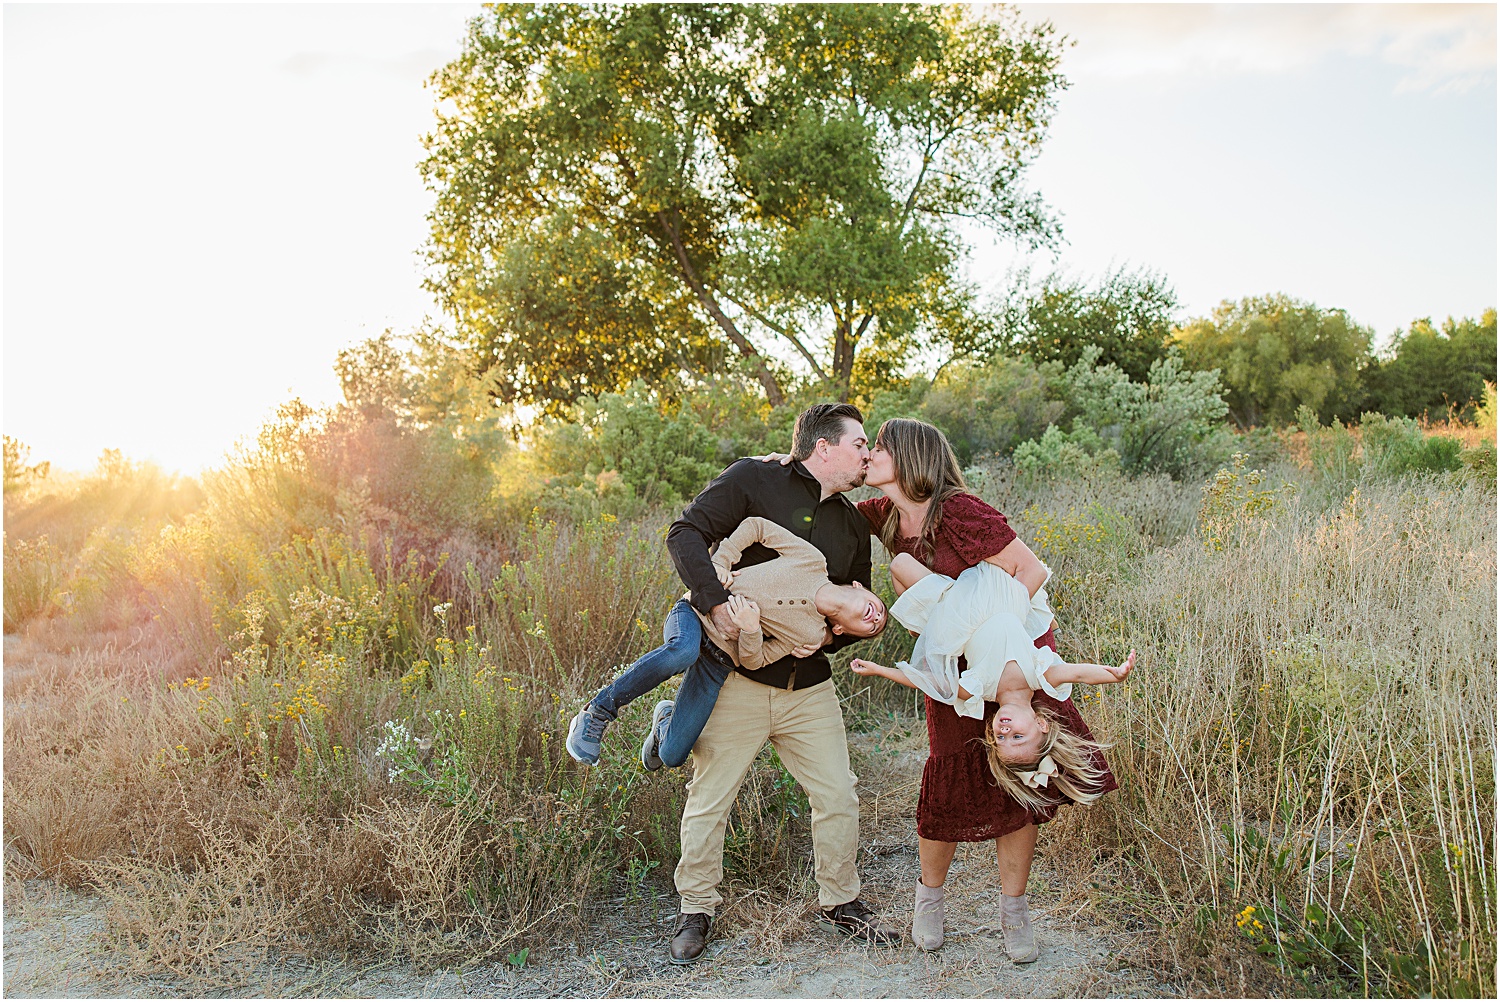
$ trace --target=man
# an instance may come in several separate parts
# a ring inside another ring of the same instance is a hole
[[[693,748],[694,771],[681,824],[681,859],[674,875],[681,902],[670,950],[672,963],[689,964],[701,956],[719,903],[726,822],[745,775],[767,739],[810,798],[820,926],[882,946],[900,943],[901,931],[884,923],[858,897],[860,885],[855,866],[858,844],[858,809],[841,712],[824,652],[801,649],[756,670],[737,669],[726,678],[705,728]],[[666,543],[678,572],[690,590],[692,603],[729,640],[738,637],[726,589],[715,572],[709,549],[732,533],[747,517],[761,516],[810,541],[826,557],[828,576],[834,583],[870,585],[871,565],[868,523],[842,493],[862,485],[870,453],[859,409],[847,404],[818,404],[799,414],[794,429],[793,460],[788,467],[744,458],[732,465],[698,495],[669,530]],[[737,566],[746,567],[775,558],[775,552],[757,544],[745,549]],[[695,674],[687,673],[677,702],[694,701]],[[854,640],[837,636],[830,647],[842,646]]]

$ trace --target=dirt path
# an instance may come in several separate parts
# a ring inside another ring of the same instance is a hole
[[[4,993],[5,997],[318,996],[365,997],[655,997],[848,998],[1158,996],[1176,993],[1144,972],[1112,969],[1119,938],[1070,924],[1044,905],[1039,919],[1042,959],[1023,968],[1010,964],[993,929],[999,913],[985,881],[958,871],[953,879],[947,941],[941,951],[927,955],[909,945],[887,951],[863,948],[812,927],[804,918],[783,943],[765,950],[747,938],[714,937],[705,960],[687,969],[668,964],[664,953],[674,908],[664,894],[655,902],[658,920],[598,942],[590,955],[548,961],[516,971],[505,963],[463,971],[449,969],[420,974],[400,965],[360,966],[286,958],[246,973],[242,982],[213,989],[177,978],[125,976],[117,970],[104,942],[104,920],[100,900],[38,884],[8,890],[4,924]],[[902,913],[893,902],[887,913]]]
[[[519,971],[504,963],[423,972],[399,963],[320,961],[297,956],[279,957],[235,973],[219,986],[174,976],[131,973],[108,945],[103,901],[47,882],[6,878],[4,893],[3,994],[7,997],[333,996],[338,997],[897,997],[997,997],[1159,996],[1181,994],[1146,971],[1128,969],[1118,959],[1131,944],[1128,934],[1088,926],[1086,893],[1060,888],[1040,866],[1032,882],[1032,899],[1042,950],[1040,961],[1020,968],[1010,963],[1001,945],[993,846],[961,846],[948,883],[947,941],[941,951],[925,954],[908,943],[897,949],[869,949],[817,929],[811,922],[813,902],[774,902],[753,887],[733,893],[703,961],[685,969],[666,962],[666,946],[676,908],[668,871],[635,896],[599,903],[589,922],[598,937],[579,951],[568,945],[536,952]],[[895,733],[853,735],[850,743],[861,774],[863,897],[895,922],[909,923],[918,864],[912,811],[925,750],[925,728],[906,727]],[[28,661],[6,637],[6,689],[13,692]]]

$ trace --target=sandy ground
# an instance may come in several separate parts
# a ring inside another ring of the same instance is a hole
[[[999,938],[998,883],[991,844],[961,847],[948,882],[947,941],[940,951],[925,954],[910,943],[884,950],[865,947],[813,926],[814,891],[805,902],[773,902],[753,886],[730,889],[729,900],[703,959],[689,967],[671,966],[666,957],[676,905],[667,871],[637,894],[597,903],[578,947],[569,944],[538,952],[519,970],[505,963],[424,971],[367,957],[355,962],[289,956],[273,957],[215,987],[164,973],[150,977],[130,972],[108,944],[103,901],[44,881],[5,880],[2,994],[7,997],[187,997],[300,996],[351,997],[640,997],[853,998],[1171,996],[1182,992],[1149,972],[1129,968],[1119,959],[1131,944],[1130,934],[1087,925],[1087,895],[1061,886],[1041,867],[1033,874],[1031,899],[1042,950],[1038,962],[1020,967],[1009,962]],[[862,897],[894,921],[909,926],[918,863],[912,812],[925,749],[925,729],[918,725],[893,742],[891,733],[850,736],[862,798]],[[29,659],[6,636],[6,690],[14,691]],[[765,928],[781,932],[773,941],[764,936]]]

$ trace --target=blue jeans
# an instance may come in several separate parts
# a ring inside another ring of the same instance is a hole
[[[684,763],[713,709],[719,690],[733,667],[728,657],[715,649],[705,654],[704,646],[713,642],[705,639],[701,622],[687,600],[682,598],[669,611],[663,629],[663,645],[645,654],[601,690],[589,703],[614,718],[621,708],[676,675],[686,673],[678,692],[673,714],[658,754],[666,766],[675,767]]]

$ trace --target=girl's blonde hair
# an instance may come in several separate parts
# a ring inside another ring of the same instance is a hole
[[[991,723],[987,720],[984,732],[987,763],[1000,788],[1028,810],[1054,806],[1061,802],[1061,795],[1080,805],[1092,803],[1102,795],[1102,783],[1105,773],[1097,757],[1108,745],[1081,736],[1068,729],[1053,709],[1043,705],[1034,707],[1034,712],[1048,721],[1050,729],[1044,734],[1036,759],[1029,763],[1007,761],[1001,757]],[[1025,785],[1019,774],[1023,771],[1032,771],[1045,756],[1051,756],[1059,771],[1049,778],[1049,786],[1040,789]]]
[[[910,500],[917,503],[931,500],[919,534],[919,547],[923,564],[930,562],[933,554],[933,542],[941,519],[943,502],[967,489],[955,454],[943,433],[933,425],[918,420],[896,418],[885,421],[878,430],[875,443],[891,455],[899,489]],[[898,552],[895,543],[899,533],[900,511],[892,504],[879,531],[881,542],[888,552]]]

